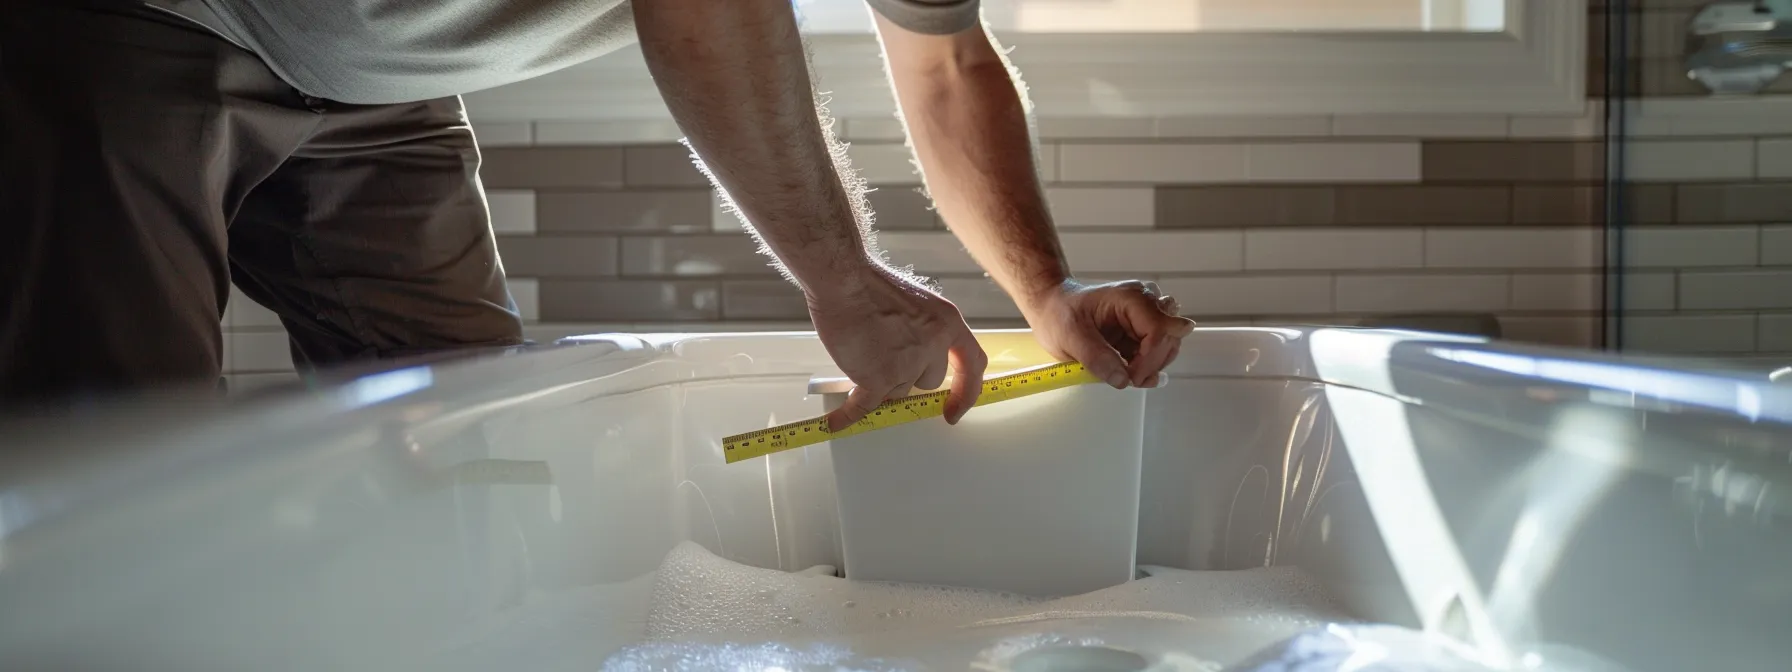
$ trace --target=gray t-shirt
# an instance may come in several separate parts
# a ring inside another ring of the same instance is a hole
[[[369,104],[409,102],[472,92],[528,79],[597,57],[636,40],[630,0],[145,0],[148,4],[186,17],[257,53],[280,76],[305,94],[348,103]],[[979,0],[865,0],[880,14],[905,29],[931,34],[951,34],[978,24]]]

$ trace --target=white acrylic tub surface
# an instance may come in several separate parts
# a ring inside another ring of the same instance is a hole
[[[846,580],[856,556],[844,552],[834,450],[825,444],[730,466],[719,455],[723,436],[817,415],[823,402],[805,390],[810,377],[838,375],[812,334],[603,337],[477,361],[414,367],[256,402],[222,416],[160,419],[155,406],[32,432],[0,429],[0,669],[161,670],[1095,669],[1214,670],[1305,630],[1281,650],[1420,654],[1431,645],[1390,630],[1310,629],[1318,623],[1360,620],[1429,631],[1519,670],[1540,659],[1557,669],[1784,670],[1792,655],[1789,508],[1792,396],[1764,381],[1643,367],[1619,360],[1402,332],[1257,328],[1196,330],[1164,388],[1144,393],[1134,552],[1145,577],[1081,595],[1047,598]],[[1025,334],[981,334],[993,356],[1024,347]],[[939,546],[940,554],[976,554],[968,541]],[[974,423],[997,420],[998,405],[974,411]],[[847,516],[848,538],[870,534]]]

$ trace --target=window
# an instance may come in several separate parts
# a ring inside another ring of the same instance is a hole
[[[1498,32],[1505,28],[1505,0],[983,0],[984,16],[996,30],[1026,33],[1155,33],[1292,31],[1323,32],[1359,31]],[[804,30],[811,34],[861,34],[871,31],[871,21],[862,0],[794,0],[804,20]]]

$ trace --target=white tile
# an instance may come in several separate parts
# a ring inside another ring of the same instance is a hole
[[[1156,121],[1156,136],[1162,138],[1250,137],[1327,137],[1331,131],[1331,119],[1325,116],[1288,116],[1284,117],[1228,116],[1163,117]]]
[[[1362,136],[1416,138],[1502,138],[1508,135],[1510,128],[1510,118],[1499,115],[1339,115],[1332,119],[1332,134],[1338,136]]]
[[[848,149],[848,155],[855,170],[860,177],[873,184],[920,184],[921,178],[911,161],[912,153],[905,145],[890,143],[851,143]]]
[[[1664,181],[1752,179],[1755,174],[1755,149],[1753,140],[1641,140],[1630,142],[1626,149],[1625,178],[1638,181]]]
[[[1576,348],[1598,348],[1603,340],[1603,328],[1601,319],[1595,316],[1499,316],[1502,340]]]
[[[907,140],[901,122],[893,118],[861,119],[840,120],[837,129],[844,138],[853,141],[892,141],[901,142]]]
[[[1792,268],[1755,271],[1684,271],[1679,276],[1679,307],[1683,310],[1776,309],[1792,309]]]
[[[295,373],[280,372],[282,373],[238,373],[227,375],[228,392],[231,396],[246,394],[273,387],[291,384],[299,381],[299,376]]]
[[[1120,187],[1068,187],[1054,186],[1045,190],[1056,226],[1062,229],[1119,227],[1124,228],[1152,228],[1155,224],[1155,190],[1147,187],[1132,188]]]
[[[1602,101],[1589,101],[1585,112],[1579,115],[1567,116],[1550,115],[1542,116],[1513,116],[1510,121],[1509,136],[1515,139],[1591,139],[1604,137],[1606,108]]]
[[[1150,138],[1155,136],[1155,119],[1147,117],[1083,117],[1079,118],[1053,117],[1038,118],[1036,130],[1039,137],[1051,139],[1106,138]]]
[[[925,274],[980,273],[981,269],[964,249],[962,245],[951,233],[889,231],[877,233],[877,244],[884,251],[889,262],[896,267],[913,266],[918,273]]]
[[[1792,225],[1783,225],[1779,226],[1761,226],[1760,255],[1760,264],[1767,266],[1792,265]]]
[[[283,327],[278,315],[257,303],[233,286],[230,295],[227,313],[229,327],[236,329],[274,328]]]
[[[527,146],[533,144],[533,131],[531,122],[478,123],[474,122],[472,126],[477,144],[482,147]]]
[[[712,203],[712,229],[717,232],[740,232],[744,230],[745,226],[736,213],[724,209],[721,196],[712,191],[711,199]]]
[[[1066,182],[1208,183],[1213,182],[1243,182],[1249,177],[1250,146],[1240,144],[1093,144],[1071,143],[1060,146],[1059,179]]]
[[[1792,139],[1786,138],[1759,139],[1756,150],[1758,155],[1757,176],[1764,179],[1783,178],[1792,177]]]
[[[494,232],[500,234],[534,234],[537,228],[536,209],[536,196],[534,190],[488,190],[486,194],[491,220],[491,227]]]
[[[633,144],[676,142],[686,137],[673,120],[656,120],[576,122],[535,121],[535,145],[547,145]]]
[[[1254,145],[1250,147],[1249,164],[1249,182],[1412,182],[1421,179],[1421,150],[1418,142],[1393,143],[1303,143]]]
[[[1417,268],[1423,266],[1423,232],[1417,228],[1344,230],[1336,229],[1315,230],[1256,228],[1245,232],[1246,268],[1252,270]]]
[[[1792,351],[1792,314],[1762,314],[1757,317],[1757,338],[1756,349],[1765,352],[1787,352]]]
[[[1752,226],[1718,227],[1636,227],[1625,227],[1622,233],[1625,266],[1632,268],[1667,267],[1752,266],[1757,263],[1759,252],[1759,228]]]
[[[1333,280],[1327,275],[1303,276],[1229,276],[1162,278],[1157,282],[1163,292],[1176,298],[1184,315],[1194,317],[1209,315],[1223,316],[1324,314],[1332,312]]]
[[[1673,315],[1669,316],[1628,316],[1620,323],[1623,349],[1645,353],[1717,353],[1750,352],[1755,350],[1756,327],[1753,315]]]
[[[1221,272],[1242,270],[1243,234],[1235,231],[1160,231],[1156,232],[1064,233],[1060,237],[1072,271],[1080,275],[1093,274],[1167,273],[1184,272]]]
[[[1599,311],[1604,303],[1603,293],[1604,279],[1602,275],[1586,273],[1552,274],[1517,274],[1512,279],[1512,310],[1570,311]]]
[[[966,319],[1013,319],[1022,317],[1018,307],[993,281],[985,278],[942,278],[937,281],[943,296],[957,305]]]
[[[540,318],[539,305],[539,280],[531,278],[507,278],[507,284],[512,297],[517,306],[521,319],[527,323],[537,322]]]
[[[1060,180],[1061,152],[1060,145],[1053,143],[1042,143],[1037,148],[1037,168],[1043,181],[1052,182]]]
[[[1504,275],[1343,275],[1336,278],[1335,309],[1342,313],[1429,311],[1498,311],[1508,308],[1510,301],[1510,278]]]
[[[1670,310],[1675,308],[1677,300],[1677,274],[1670,272],[1640,272],[1623,275],[1621,289],[1623,295],[1619,309],[1623,311]]]
[[[229,365],[232,372],[254,372],[287,371],[293,370],[289,341],[285,332],[239,332],[226,335],[232,342],[232,360]]]
[[[1591,228],[1434,228],[1426,231],[1425,266],[1437,268],[1517,269],[1538,268],[1597,268],[1603,260],[1603,231]]]

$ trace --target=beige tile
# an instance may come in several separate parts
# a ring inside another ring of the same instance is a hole
[[[1205,183],[1249,181],[1251,148],[1241,144],[1091,144],[1075,143],[1062,145],[1059,150],[1060,158],[1059,180],[1066,182]]]
[[[722,317],[729,320],[788,320],[805,321],[809,319],[806,302],[801,291],[791,283],[781,280],[730,280],[722,283]]]
[[[269,372],[290,371],[294,369],[290,348],[290,342],[285,331],[269,332],[237,332],[226,336],[231,340],[232,360],[228,365],[232,372]]]
[[[1604,133],[1606,109],[1601,101],[1594,100],[1588,102],[1586,111],[1579,115],[1567,116],[1516,116],[1511,118],[1509,136],[1515,139],[1600,139]]]
[[[757,252],[757,245],[751,237],[740,235],[707,235],[701,236],[633,237],[621,239],[621,273],[626,276],[774,275],[778,272],[770,264],[770,258]]]
[[[626,172],[625,182],[631,186],[664,187],[676,187],[680,186],[703,187],[711,185],[709,181],[696,166],[690,150],[680,144],[624,148]]]
[[[543,279],[540,284],[540,309],[543,322],[603,322],[715,320],[721,316],[721,291],[716,281],[594,280]]]
[[[1239,232],[1173,231],[1168,232],[1065,233],[1060,236],[1067,257],[1073,271],[1079,275],[1188,272],[1221,272],[1243,270],[1243,235]]]
[[[1341,115],[1333,118],[1332,133],[1337,136],[1363,136],[1413,138],[1502,138],[1508,135],[1511,120],[1506,116],[1492,115]]]
[[[1676,195],[1677,221],[1687,223],[1776,223],[1792,221],[1792,183],[1761,183],[1757,184],[1688,184],[1679,186]]]
[[[919,185],[922,180],[912,161],[912,153],[905,145],[898,143],[883,143],[853,142],[848,149],[848,156],[854,169],[859,177],[874,185],[893,184]]]
[[[541,145],[626,144],[676,143],[685,136],[672,119],[659,120],[608,121],[590,122],[544,121],[535,122],[535,143]]]
[[[992,281],[985,278],[942,278],[937,281],[944,297],[953,302],[967,319],[1019,319],[1022,315],[1015,303]]]
[[[1604,303],[1603,289],[1604,279],[1603,275],[1591,273],[1553,273],[1549,274],[1515,274],[1512,279],[1512,310],[1525,311],[1599,311]]]
[[[1517,185],[1513,193],[1513,223],[1521,225],[1578,224],[1600,224],[1606,221],[1605,187],[1582,185]],[[1652,224],[1669,223],[1674,220],[1674,202],[1675,184],[1625,184],[1622,190],[1626,201],[1622,215],[1624,221],[1631,224]]]
[[[1760,264],[1764,266],[1792,266],[1792,225],[1761,226],[1760,251]]]
[[[1755,172],[1754,140],[1636,140],[1630,142],[1626,150],[1626,170],[1623,178],[1628,180],[1653,182],[1735,180],[1753,179]]]
[[[493,189],[584,188],[619,187],[623,182],[623,154],[620,149],[601,147],[518,147],[514,148],[494,148],[484,151],[480,175],[485,187]]]
[[[621,232],[688,233],[709,231],[713,225],[712,192],[706,189],[687,188],[674,190],[607,191],[603,192],[543,192],[536,197],[537,225],[541,233],[598,233]]]
[[[1303,276],[1222,276],[1167,278],[1157,280],[1162,291],[1176,298],[1185,316],[1297,315],[1325,314],[1332,312],[1333,280],[1329,275],[1307,275]]]
[[[1603,341],[1603,322],[1598,316],[1500,316],[1500,322],[1503,340],[1518,342],[1571,348],[1594,349],[1601,348]]]
[[[844,125],[841,129],[842,136],[846,139],[853,141],[888,141],[903,142],[906,138],[900,121],[893,118],[883,118],[881,119],[859,119],[841,120]]]
[[[1284,117],[1264,116],[1198,116],[1162,118],[1156,120],[1156,135],[1160,138],[1284,138],[1324,137],[1331,135],[1330,118],[1325,116],[1288,116]]]
[[[1424,179],[1428,181],[1471,182],[1556,182],[1569,181],[1596,182],[1604,179],[1604,144],[1600,142],[1500,141],[1426,141],[1423,150]]]
[[[867,193],[868,201],[876,216],[875,225],[880,230],[937,230],[943,228],[939,218],[933,209],[932,201],[916,187],[905,185],[892,185],[874,188]]]
[[[1792,351],[1792,314],[1762,314],[1757,317],[1757,350],[1765,352],[1785,352]]]
[[[1426,236],[1425,266],[1437,268],[1515,269],[1536,268],[1591,268],[1601,266],[1603,259],[1603,230],[1593,228],[1540,228],[1458,229],[1427,229]]]
[[[1258,229],[1245,231],[1246,268],[1250,270],[1384,269],[1417,268],[1423,266],[1423,231],[1415,228],[1400,229],[1317,230],[1309,229]]]
[[[1775,179],[1792,178],[1792,138],[1768,138],[1759,140],[1756,150],[1757,160],[1757,177],[1764,179]]]
[[[1668,227],[1635,227],[1625,227],[1622,233],[1623,263],[1629,268],[1674,267],[1750,266],[1756,265],[1760,253],[1760,230],[1754,226]]]
[[[521,277],[587,277],[616,275],[618,271],[618,244],[615,238],[586,236],[499,236],[498,246],[506,274]]]
[[[1678,294],[1676,274],[1671,272],[1641,272],[1637,273],[1626,273],[1623,278],[1623,295],[1620,310],[1624,312],[1658,310],[1671,310],[1675,308]]]
[[[1337,188],[1338,223],[1355,225],[1494,225],[1507,223],[1511,216],[1511,189],[1504,186],[1486,186],[1388,185],[1384,186],[1350,186]]]
[[[1628,316],[1620,322],[1624,350],[1642,353],[1683,354],[1751,352],[1755,350],[1756,325],[1753,315],[1716,314],[1712,315]]]
[[[1289,226],[1326,226],[1337,222],[1335,188],[1314,186],[1205,186],[1201,187],[1161,187],[1156,189],[1155,217],[1157,228]]]
[[[1148,187],[1052,187],[1045,190],[1056,226],[1061,229],[1098,228],[1152,228],[1155,222],[1156,191]]]
[[[232,328],[245,329],[268,328],[280,328],[282,324],[277,314],[256,302],[233,286],[227,304],[227,325]]]
[[[884,251],[889,262],[896,267],[913,266],[918,273],[929,275],[980,273],[981,269],[952,234],[946,233],[893,231],[879,233],[876,244]]]
[[[474,122],[472,125],[478,147],[485,148],[527,146],[533,144],[533,131],[531,122],[512,122],[484,123]]]
[[[1092,117],[1084,118],[1042,117],[1037,120],[1037,135],[1043,139],[1120,138],[1143,139],[1155,137],[1155,119],[1148,117]]]
[[[491,230],[497,234],[530,234],[535,232],[537,227],[537,204],[535,192],[530,190],[487,190],[486,195],[491,222]]]
[[[1683,271],[1679,277],[1679,307],[1683,310],[1745,310],[1792,309],[1792,268],[1755,271]]]
[[[1421,177],[1421,156],[1419,142],[1389,142],[1385,143],[1317,143],[1263,144],[1250,146],[1248,180],[1254,182],[1417,182]]]
[[[539,281],[532,278],[507,278],[508,288],[522,320],[527,323],[537,322],[540,318],[539,289]]]
[[[1336,278],[1335,309],[1342,313],[1398,312],[1413,311],[1499,311],[1510,307],[1510,278],[1502,275],[1343,275]]]

